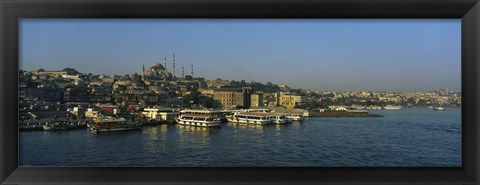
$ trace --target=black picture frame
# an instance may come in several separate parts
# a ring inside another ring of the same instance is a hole
[[[302,0],[298,1],[262,0],[178,0],[147,0],[139,1],[129,0],[125,1],[113,0],[100,1],[88,0],[0,0],[1,43],[0,84],[0,178],[1,184],[479,184],[480,178],[479,116],[480,4],[478,0]],[[18,167],[18,133],[17,129],[18,113],[18,60],[19,22],[21,18],[230,18],[401,18],[462,18],[462,40],[462,167],[454,168],[447,167],[435,168],[431,167],[419,168],[403,167],[379,168],[324,168],[318,167],[272,168],[268,167],[254,168],[203,168],[109,167],[96,168],[92,167]]]

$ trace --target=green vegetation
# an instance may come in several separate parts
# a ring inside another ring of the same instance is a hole
[[[65,68],[61,71],[63,71],[67,72],[68,75],[75,75],[80,74],[78,71],[73,68]]]
[[[195,105],[193,104],[200,105],[206,108],[220,108],[221,104],[216,100],[215,100],[211,97],[202,95],[198,90],[197,88],[193,88],[190,92],[190,93],[184,96],[184,102],[188,104]]]

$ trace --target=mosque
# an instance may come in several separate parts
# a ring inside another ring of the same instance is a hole
[[[167,67],[167,61],[165,56],[164,59],[164,63],[163,65],[159,63],[158,62],[154,64],[147,70],[145,70],[145,65],[143,65],[142,72],[142,79],[143,81],[148,80],[162,80],[166,81],[175,80],[178,78],[175,74],[175,56],[173,53],[172,60],[172,67],[171,72],[168,71],[166,65]],[[183,66],[182,67],[182,78],[185,78]],[[191,75],[193,76],[193,65],[192,63]]]
[[[145,65],[143,65],[142,72],[142,80],[173,80],[175,75],[174,73],[175,69],[175,57],[173,54],[172,63],[172,72],[168,72],[167,67],[166,69],[167,63],[166,58],[164,58],[164,63],[163,67],[162,64],[158,63],[158,62],[154,64],[147,70],[145,70]]]

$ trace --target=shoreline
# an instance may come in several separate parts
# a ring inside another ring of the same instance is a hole
[[[384,115],[378,114],[373,114],[366,112],[356,112],[338,111],[327,111],[323,112],[309,112],[309,117],[384,117]]]

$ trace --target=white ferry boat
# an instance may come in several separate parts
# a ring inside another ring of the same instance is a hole
[[[181,115],[176,118],[175,120],[178,124],[183,125],[193,126],[208,127],[213,127],[220,126],[221,124],[221,119],[222,113],[221,111],[205,110],[183,110],[182,112],[181,110]]]
[[[287,118],[292,120],[293,121],[303,121],[304,119],[304,117],[302,115],[298,114],[291,114],[286,116]]]
[[[104,117],[98,117],[94,119],[93,123],[90,123],[87,125],[90,130],[97,132],[107,132],[122,131],[133,130],[141,128],[141,124],[137,122],[130,122],[123,118],[118,117],[106,116]]]
[[[272,120],[269,115],[262,114],[246,113],[241,113],[237,112],[239,113],[235,113],[232,115],[227,117],[227,121],[237,123],[256,124],[263,125],[268,124],[272,124]]]

